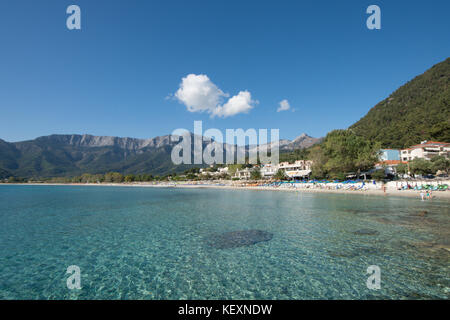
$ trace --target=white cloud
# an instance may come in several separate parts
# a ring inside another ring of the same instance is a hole
[[[175,97],[187,107],[188,111],[193,112],[204,112],[204,111],[212,113],[221,102],[223,97],[227,97],[227,95],[214,84],[210,80],[206,75],[200,75],[190,74],[183,78],[179,88],[175,94]]]
[[[246,113],[253,108],[257,101],[252,100],[250,92],[246,91],[240,91],[239,94],[229,98],[227,102],[223,104],[224,99],[229,97],[229,94],[225,93],[221,90],[211,81],[207,75],[200,75],[190,74],[183,78],[179,88],[175,94],[176,98],[187,107],[188,111],[193,112],[208,112],[212,117],[216,116],[221,117],[227,117],[242,113]]]
[[[278,106],[277,112],[286,111],[291,109],[291,107],[288,101],[288,100],[285,99],[279,102],[279,108]]]
[[[240,91],[239,94],[232,97],[222,106],[218,106],[214,111],[212,116],[216,115],[220,117],[224,117],[233,116],[240,113],[247,113],[255,106],[252,106],[258,102],[251,99],[251,93],[247,91]]]

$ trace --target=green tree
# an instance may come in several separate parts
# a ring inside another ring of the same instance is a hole
[[[26,182],[26,179],[18,177],[10,176],[12,177],[9,177],[7,181],[9,182],[7,183],[22,183]]]
[[[433,173],[436,173],[438,171],[443,171],[447,173],[450,171],[450,160],[446,158],[443,156],[436,156],[431,159],[431,169]]]
[[[323,149],[328,160],[325,166],[328,172],[341,173],[358,173],[372,168],[378,159],[378,155],[379,145],[374,144],[355,134],[350,130],[334,130],[327,135],[323,145]]]
[[[125,176],[124,181],[129,183],[135,181],[136,181],[136,176],[132,174]]]
[[[315,179],[320,179],[326,177],[327,173],[327,171],[325,167],[326,162],[327,163],[328,159],[325,155],[325,154],[320,145],[316,146],[315,146],[310,150],[309,155],[309,159],[312,160],[313,164],[311,170],[312,170],[311,177]]]
[[[146,181],[144,182],[152,181],[154,179],[152,175],[150,174],[143,174],[141,177],[141,181]]]
[[[287,178],[286,174],[285,173],[282,169],[279,169],[274,176],[274,179],[279,180],[286,180]]]
[[[411,173],[421,175],[430,174],[432,173],[431,162],[427,160],[419,158],[416,158],[409,162],[409,164]]]
[[[253,180],[260,180],[262,178],[260,170],[258,168],[254,168],[250,173],[250,179]]]
[[[196,167],[195,167],[188,169],[184,171],[184,174],[198,174],[200,172],[200,168]]]
[[[211,174],[207,173],[205,174],[203,174],[199,176],[199,179],[202,180],[211,180],[213,176]]]
[[[96,182],[95,178],[92,174],[86,173],[85,173],[81,176],[80,180],[82,180],[79,182],[84,183],[94,183]]]
[[[243,165],[241,164],[232,164],[228,166],[228,172],[231,176],[235,174],[237,170],[241,170],[243,167]]]
[[[197,178],[197,176],[193,173],[187,173],[186,175],[186,179],[189,180],[193,180]]]
[[[124,178],[122,174],[117,172],[108,172],[110,173],[106,173],[105,176],[104,181],[110,183],[119,183],[123,182]]]
[[[226,173],[222,173],[217,177],[221,180],[230,180],[231,178],[232,177],[228,174]]]
[[[313,162],[312,173],[312,177],[319,178],[324,177],[337,178],[341,179],[350,173],[359,174],[364,171],[371,169],[378,160],[380,145],[369,141],[357,135],[350,130],[334,130],[329,133],[321,144],[312,148],[309,152],[309,157]]]
[[[70,182],[75,183],[81,183],[82,181],[82,177],[80,176],[75,176],[77,177],[73,177]]]
[[[403,163],[401,163],[396,166],[396,170],[397,174],[407,174],[408,172],[408,165]]]
[[[385,170],[383,169],[377,169],[379,170],[375,170],[371,175],[373,179],[378,180],[383,180],[385,177]]]

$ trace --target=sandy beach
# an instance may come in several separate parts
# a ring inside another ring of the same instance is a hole
[[[297,193],[320,193],[341,194],[364,195],[387,196],[395,196],[420,198],[421,191],[415,190],[398,190],[392,186],[387,187],[385,192],[381,189],[372,188],[365,190],[352,190],[325,188],[297,188],[289,186],[284,187],[264,186],[249,186],[226,183],[222,182],[213,183],[197,184],[181,182],[171,183],[147,183],[143,182],[135,183],[53,183],[28,183],[0,184],[1,185],[16,185],[39,186],[82,186],[127,187],[140,187],[161,188],[165,188],[212,189],[241,190],[266,191],[299,192]],[[445,191],[433,191],[432,195],[434,199],[450,199],[450,190]]]

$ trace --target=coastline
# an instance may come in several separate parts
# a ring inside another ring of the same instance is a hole
[[[175,183],[162,183],[158,184],[146,183],[10,183],[0,184],[1,185],[41,186],[82,186],[121,187],[139,187],[162,188],[174,188],[197,189],[211,189],[234,190],[272,191],[296,192],[301,193],[318,193],[341,194],[371,195],[380,196],[395,196],[420,198],[420,191],[414,190],[397,190],[393,188],[387,188],[385,193],[380,189],[356,190],[309,188],[280,187],[266,186],[258,186],[226,185],[221,183],[213,184],[197,184]],[[432,195],[434,199],[443,199],[450,200],[450,191],[433,191]]]

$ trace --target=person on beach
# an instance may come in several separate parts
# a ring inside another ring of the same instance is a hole
[[[420,192],[421,200],[424,201],[424,199],[425,195],[423,191]]]

